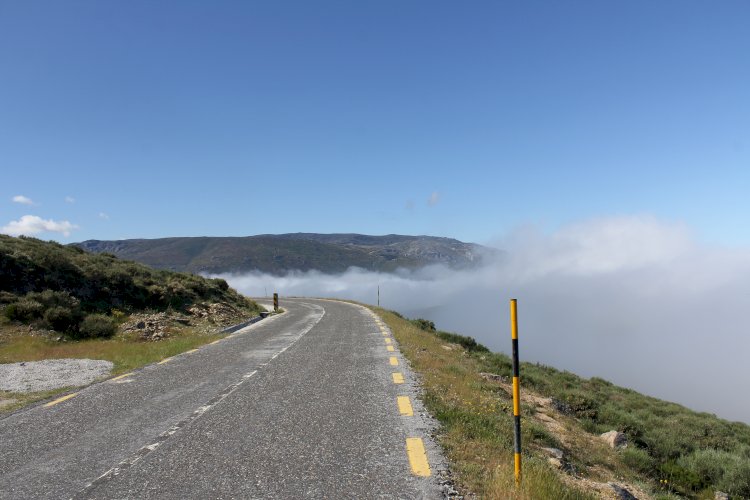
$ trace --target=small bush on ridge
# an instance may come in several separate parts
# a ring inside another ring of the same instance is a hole
[[[110,337],[115,333],[116,327],[113,321],[107,316],[100,314],[90,314],[84,318],[80,325],[77,333],[77,337],[82,338],[87,338]]]

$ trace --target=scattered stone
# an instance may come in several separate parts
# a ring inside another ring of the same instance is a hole
[[[165,312],[150,314],[134,314],[130,319],[123,327],[123,331],[137,331],[145,340],[158,341],[168,336],[166,331],[172,319]]]
[[[612,488],[617,496],[618,500],[638,500],[638,498],[632,494],[629,490],[615,483],[608,483]]]
[[[714,500],[730,500],[730,498],[728,494],[724,492],[720,491],[716,491],[715,493]]]
[[[464,496],[459,493],[455,487],[455,483],[449,470],[439,470],[437,473],[437,479],[443,493],[443,498],[458,500],[463,500]]]
[[[627,438],[625,434],[617,431],[613,430],[602,434],[600,436],[604,441],[608,443],[611,448],[622,448],[627,446]]]
[[[503,383],[508,383],[509,381],[507,377],[501,375],[489,373],[482,372],[481,371],[480,376],[486,380],[491,381]]]

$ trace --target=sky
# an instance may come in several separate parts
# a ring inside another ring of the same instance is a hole
[[[63,241],[197,235],[244,235],[295,231],[429,234],[485,243],[527,224],[549,231],[592,217],[644,214],[691,226],[702,239],[721,245],[749,245],[750,137],[750,5],[746,1],[504,2],[381,1],[377,2],[0,1],[0,231]]]
[[[268,286],[287,294],[338,296],[375,302],[374,285],[381,284],[385,306],[436,320],[441,327],[473,335],[494,349],[502,349],[507,299],[517,297],[523,314],[524,358],[603,378],[698,409],[750,422],[746,393],[750,288],[750,4],[746,1],[401,1],[127,1],[0,1],[0,233],[30,235],[62,242],[176,236],[229,236],[294,232],[438,235],[503,248],[505,259],[465,273],[439,268],[395,275],[372,275],[355,269],[340,275],[303,274],[226,276],[234,287],[255,296]],[[711,376],[722,381],[721,390],[711,386]]]

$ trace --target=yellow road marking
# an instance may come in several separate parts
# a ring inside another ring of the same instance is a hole
[[[219,339],[218,339],[214,341],[209,343],[209,345],[217,343],[225,339],[221,338]]]
[[[391,356],[389,360],[391,366],[396,366],[400,363],[398,363],[398,359],[394,356]]]
[[[79,393],[72,393],[52,401],[44,405],[46,407],[50,407],[72,398],[78,394]]]
[[[393,341],[389,338],[385,338],[384,340],[386,344],[391,344],[392,342]]]
[[[395,373],[392,373],[393,382],[396,384],[403,384],[404,382],[404,378],[402,373],[398,372],[393,372]]]
[[[431,475],[431,473],[426,454],[423,442],[421,438],[407,438],[406,445],[407,453],[411,468],[411,473],[417,476],[427,477]]]
[[[110,379],[110,381],[114,381],[122,379],[130,376],[134,374],[131,372]]]
[[[388,332],[384,331],[381,333],[385,336],[388,336],[389,335]]]
[[[392,352],[396,351],[395,350],[394,346],[390,345],[389,345],[385,348],[387,348],[387,351]]]
[[[165,359],[157,363],[158,364],[164,364],[172,360],[172,359],[170,356],[169,358],[165,358]]]
[[[185,352],[187,353],[185,354],[190,354],[198,351],[199,349],[195,348],[197,349],[193,349]]]
[[[410,400],[408,396],[397,396],[397,402],[400,414],[403,416],[413,416],[413,409]]]

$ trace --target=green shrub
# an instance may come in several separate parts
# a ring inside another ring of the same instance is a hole
[[[84,318],[79,327],[77,336],[81,338],[87,338],[108,337],[113,335],[116,331],[116,327],[112,320],[106,316],[101,314],[90,314]]]
[[[709,449],[701,449],[679,459],[677,464],[693,473],[701,485],[714,485],[720,490],[737,495],[750,496],[750,460],[738,453],[734,453],[721,450]]]
[[[597,420],[599,404],[597,400],[593,398],[589,392],[575,389],[571,389],[563,392],[560,396],[561,401],[566,405],[570,413],[579,418],[584,418],[592,420]]]
[[[66,332],[75,329],[78,325],[80,319],[76,311],[60,306],[56,306],[46,310],[44,314],[44,321],[53,329],[60,332]]]
[[[660,475],[674,485],[679,487],[685,493],[698,491],[705,485],[699,475],[692,470],[684,466],[677,463],[676,461],[671,460],[664,463],[659,467],[660,471]]]
[[[474,352],[490,352],[488,348],[481,344],[476,342],[474,338],[453,333],[447,332],[439,331],[435,334],[440,338],[450,343],[458,344],[464,347],[467,351]]]
[[[436,332],[436,327],[434,322],[421,318],[411,319],[410,322],[418,328],[424,331],[431,332]]]
[[[224,279],[216,278],[211,280],[211,281],[217,285],[219,289],[223,291],[227,291],[229,288],[228,284]]]
[[[14,303],[8,305],[5,310],[5,313],[8,319],[17,321],[28,322],[42,317],[44,310],[43,304],[31,299],[24,297]]]
[[[643,474],[647,474],[648,475],[653,474],[655,461],[646,451],[640,448],[631,445],[620,451],[620,457],[625,464],[631,468]]]

